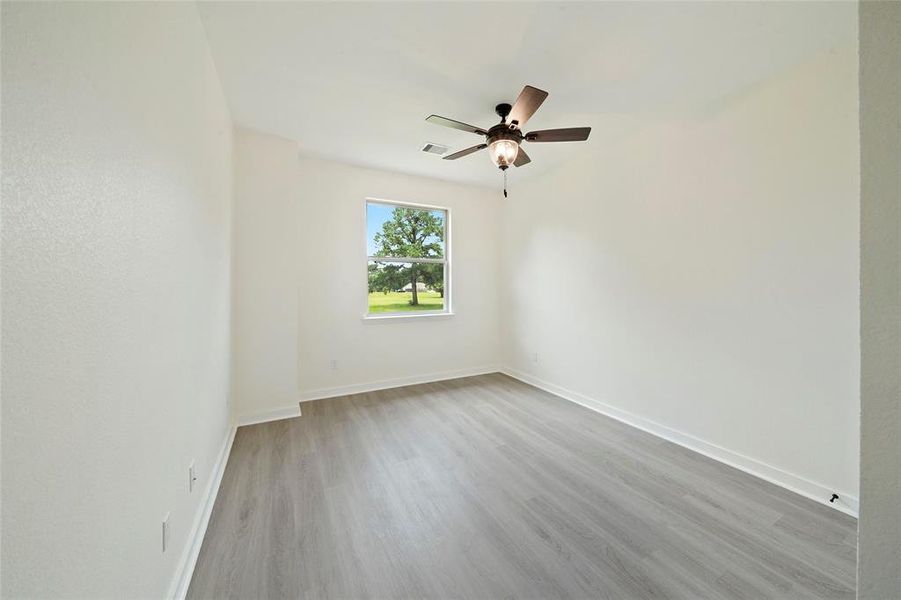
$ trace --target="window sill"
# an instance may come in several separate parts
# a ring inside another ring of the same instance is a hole
[[[456,313],[450,312],[440,312],[438,313],[404,314],[396,313],[388,314],[366,315],[361,318],[365,322],[376,322],[399,321],[409,320],[432,319],[440,319],[452,317]]]

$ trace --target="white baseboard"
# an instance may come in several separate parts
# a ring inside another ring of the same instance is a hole
[[[796,493],[855,517],[858,516],[859,502],[858,498],[843,494],[833,503],[828,502],[833,490],[820,484],[760,461],[729,450],[623,410],[541,379],[529,374],[509,368],[503,368],[501,372],[523,382],[657,436]]]
[[[260,412],[241,415],[236,418],[236,425],[241,426],[262,423],[301,416],[301,410],[298,402],[297,403],[287,406]]]
[[[453,370],[406,377],[388,379],[365,383],[303,391],[300,395],[300,401],[318,400],[354,394],[419,384],[499,372],[500,368],[496,365],[490,365],[481,367]]]
[[[179,562],[179,566],[173,580],[167,597],[176,600],[183,600],[186,596],[207,528],[232,446],[236,431],[236,427],[231,427],[211,473],[211,477],[204,492],[203,500],[199,511],[195,518],[191,531]]]
[[[236,419],[237,426],[241,426],[262,423],[301,416],[300,402],[338,397],[356,393],[360,393],[452,379],[498,372],[499,368],[493,364],[492,366],[446,371],[406,377],[389,379],[363,383],[304,391],[300,392],[298,403],[287,406],[254,413],[239,415]]]

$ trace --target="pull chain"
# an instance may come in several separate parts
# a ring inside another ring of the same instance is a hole
[[[507,195],[507,173],[506,168],[503,172],[504,176],[504,185],[503,194],[506,199]]]

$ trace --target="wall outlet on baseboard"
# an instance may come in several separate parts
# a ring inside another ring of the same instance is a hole
[[[193,492],[195,485],[197,481],[197,473],[195,465],[195,461],[192,461],[189,466],[188,473],[189,493]]]
[[[168,546],[169,534],[169,519],[170,513],[166,513],[166,514],[162,522],[161,535],[161,549],[164,554]]]
[[[329,366],[331,370],[337,370],[338,368],[338,361],[335,359],[331,359],[329,362]]]
[[[530,359],[532,363],[538,363],[538,353],[536,352],[532,352],[530,355]]]

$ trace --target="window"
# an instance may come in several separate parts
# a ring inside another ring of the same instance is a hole
[[[448,211],[442,208],[405,204],[383,201],[367,200],[366,207],[368,297],[367,315],[375,316],[449,313],[449,265],[447,260],[448,230]]]

